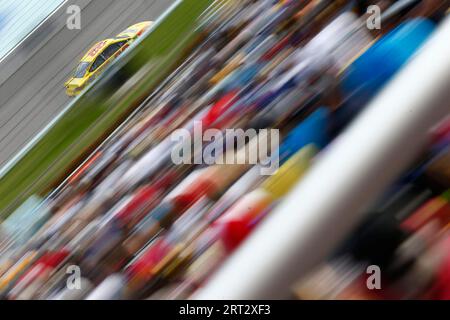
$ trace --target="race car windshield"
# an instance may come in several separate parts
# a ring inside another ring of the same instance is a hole
[[[82,78],[85,74],[89,66],[89,63],[87,62],[81,62],[77,67],[74,74],[74,78]]]

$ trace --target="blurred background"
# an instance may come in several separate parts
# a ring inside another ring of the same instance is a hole
[[[450,103],[450,38],[449,1],[428,0],[333,1],[321,0],[244,0],[117,1],[97,0],[50,1],[29,0],[18,3],[4,0],[0,2],[0,114],[0,298],[7,299],[437,299],[450,299]],[[218,138],[206,140],[199,150],[191,139],[176,141],[172,136],[180,129],[193,135],[196,122],[226,138],[230,129],[256,130],[258,136],[233,140],[230,146]],[[259,163],[221,163],[218,159],[258,153],[260,141],[268,137],[263,129],[276,129],[281,137],[275,153],[258,156]],[[211,162],[173,163],[173,151],[185,146],[190,150],[187,160],[208,152]],[[80,7],[81,29],[67,28],[67,7],[73,5]],[[263,163],[277,160],[280,168],[272,175],[261,175]]]

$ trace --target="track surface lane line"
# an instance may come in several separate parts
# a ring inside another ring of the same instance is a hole
[[[167,0],[142,1],[135,1],[130,5],[127,1],[117,0],[93,0],[82,11],[81,16],[82,30],[69,30],[64,27],[56,34],[18,70],[16,74],[0,87],[0,98],[5,91],[14,88],[15,80],[19,86],[15,88],[15,92],[0,104],[0,167],[4,164],[19,151],[72,100],[65,95],[63,83],[69,76],[81,57],[94,42],[113,36],[134,23],[145,20],[154,20],[173,3]],[[21,86],[19,85],[25,76],[27,81]],[[69,2],[74,5],[80,0]],[[36,66],[40,67],[36,73]]]

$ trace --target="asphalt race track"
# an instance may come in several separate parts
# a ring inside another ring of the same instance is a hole
[[[70,0],[61,10],[59,19],[52,25],[53,35],[46,40],[44,35],[37,34],[37,39],[43,39],[40,48],[35,52],[16,70],[0,83],[0,168],[20,150],[73,99],[65,95],[64,83],[85,52],[97,41],[113,36],[134,23],[147,20],[154,20],[172,4],[172,0],[135,0],[131,1],[115,0]],[[79,4],[81,9],[81,30],[70,30],[65,27],[65,12],[67,5]],[[0,76],[4,66],[0,65]]]

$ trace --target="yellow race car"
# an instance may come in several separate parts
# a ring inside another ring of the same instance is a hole
[[[106,66],[118,56],[137,38],[146,30],[149,28],[152,23],[151,21],[145,21],[131,26],[116,36],[116,37],[104,40],[97,43],[84,55],[74,72],[72,76],[65,84],[67,96],[75,96],[81,92],[84,88],[102,72]]]

